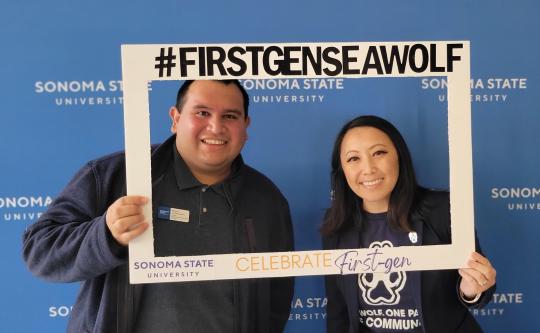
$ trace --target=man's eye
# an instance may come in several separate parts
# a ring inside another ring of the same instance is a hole
[[[196,115],[201,117],[205,117],[209,115],[209,112],[205,111],[200,111],[196,112]]]
[[[234,114],[228,114],[224,115],[224,117],[225,119],[234,120],[238,119],[238,116]]]

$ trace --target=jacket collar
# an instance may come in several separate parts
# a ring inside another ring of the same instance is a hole
[[[173,135],[159,145],[152,145],[151,150],[151,157],[152,167],[151,165],[152,183],[154,184],[162,179],[168,167],[173,161],[172,147],[175,145],[175,141],[176,135]]]
[[[172,145],[172,151],[175,177],[179,190],[182,190],[196,187],[207,186],[203,184],[196,178],[188,167],[186,163],[177,150],[176,146]],[[231,168],[231,172],[229,176],[221,182],[210,186],[210,187],[218,189],[221,188],[227,184],[233,179],[238,176],[240,170],[244,164],[241,156],[239,154],[232,163]]]

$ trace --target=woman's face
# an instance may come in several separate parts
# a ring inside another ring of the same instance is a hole
[[[362,199],[364,210],[370,213],[379,213],[388,211],[388,206],[391,193],[397,182],[399,174],[399,161],[397,151],[394,145],[388,136],[383,132],[373,127],[356,127],[348,131],[345,135],[342,142],[340,158],[342,167],[348,184],[352,191]]]

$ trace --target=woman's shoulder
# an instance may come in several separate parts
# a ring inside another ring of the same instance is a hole
[[[322,245],[324,250],[331,249],[335,249],[337,246],[339,237],[338,237],[337,233],[331,233],[333,234],[323,235],[322,238]]]
[[[355,235],[349,233],[357,233],[358,229],[353,226],[348,226],[339,230],[322,236],[322,244],[324,250],[332,249],[336,249],[340,248],[340,244],[344,242],[347,243],[350,238]]]
[[[428,189],[422,189],[419,194],[419,198],[413,215],[413,219],[421,221],[423,224],[424,242],[428,244],[445,244],[450,242],[450,211],[449,192],[447,191]],[[436,241],[428,241],[428,238]],[[427,237],[431,234],[433,237]]]
[[[435,189],[419,188],[418,194],[418,198],[417,202],[418,204],[418,208],[423,209],[430,209],[428,210],[437,209],[449,209],[449,191]]]

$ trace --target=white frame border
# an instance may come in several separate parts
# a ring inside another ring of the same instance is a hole
[[[261,44],[212,44],[225,48],[254,45],[266,47],[291,45],[304,46],[331,46],[358,45],[364,50],[371,46],[382,46],[422,44],[436,44],[438,50],[444,48],[449,44],[463,44],[452,72],[433,72],[415,73],[409,69],[402,73],[330,76],[350,78],[389,77],[413,77],[446,76],[448,81],[448,124],[450,176],[451,228],[452,243],[448,245],[418,246],[384,248],[378,257],[382,261],[406,257],[412,262],[406,267],[395,267],[391,270],[418,270],[451,269],[464,267],[468,257],[475,248],[474,231],[474,208],[471,121],[470,82],[470,43],[466,41],[424,41],[420,42],[392,42]],[[130,283],[149,283],[183,281],[318,275],[359,273],[363,270],[338,264],[340,256],[347,253],[358,258],[367,258],[374,249],[331,250],[303,251],[274,253],[227,254],[185,257],[154,257],[153,230],[151,222],[148,230],[129,244]],[[204,45],[169,44],[165,45],[121,45],[125,135],[127,191],[128,195],[141,195],[152,198],[150,150],[150,126],[148,82],[155,80],[227,79],[300,78],[331,77],[324,75],[273,76],[257,75],[200,77],[192,73],[185,77],[179,77],[179,71],[168,77],[159,77],[154,67],[156,56],[163,47],[199,47]],[[288,267],[283,263],[286,258],[303,262],[302,267]],[[148,221],[152,221],[152,200],[143,210]],[[447,54],[437,54],[437,62],[445,63]],[[201,267],[185,266],[191,260],[198,260]],[[379,267],[375,271],[384,270]]]

